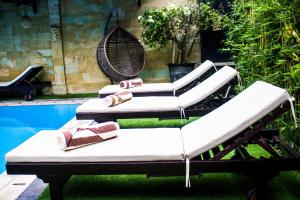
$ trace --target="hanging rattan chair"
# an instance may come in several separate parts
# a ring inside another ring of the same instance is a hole
[[[145,64],[145,54],[144,49],[136,37],[121,27],[117,26],[111,30],[99,44],[97,48],[97,61],[100,68],[103,73],[112,81],[119,81],[136,77],[143,69]]]

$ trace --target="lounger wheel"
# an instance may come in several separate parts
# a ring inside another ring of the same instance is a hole
[[[267,188],[253,188],[251,189],[250,189],[247,195],[247,200],[266,200],[273,199],[269,193],[268,192]]]
[[[258,199],[257,196],[257,189],[256,188],[252,188],[252,190],[251,188],[247,195],[247,200],[257,200]]]
[[[28,87],[24,92],[24,97],[25,101],[31,101],[32,99],[31,91]]]
[[[29,93],[27,96],[26,94],[24,98],[25,100],[26,101],[31,101],[32,99],[32,97]]]

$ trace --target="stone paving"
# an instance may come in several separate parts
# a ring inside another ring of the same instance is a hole
[[[47,185],[33,175],[7,175],[5,171],[4,173],[0,175],[0,200],[36,200],[41,193],[43,192]],[[84,98],[79,99],[60,99],[40,100],[26,101],[22,100],[18,101],[17,100],[13,101],[0,101],[0,106],[12,106],[35,105],[40,105],[63,104],[81,104],[89,99]],[[94,121],[88,120],[76,120],[74,116],[74,118],[65,124],[61,129],[68,129],[84,125],[90,124]]]
[[[12,200],[17,199],[22,196],[23,192],[27,189],[36,178],[36,176],[30,175],[8,175],[4,172],[0,177],[0,199],[3,200]],[[30,194],[31,199],[30,197],[26,200],[32,199],[31,200],[35,199],[39,196],[42,191],[40,193]]]

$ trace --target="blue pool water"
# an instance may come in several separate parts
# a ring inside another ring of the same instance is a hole
[[[4,157],[5,153],[12,149],[23,142],[36,133],[41,130],[49,130],[58,129],[75,116],[77,104],[70,105],[38,105],[32,106],[6,106],[0,107],[0,174],[5,170],[5,161]]]

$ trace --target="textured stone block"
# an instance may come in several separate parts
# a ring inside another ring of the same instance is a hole
[[[44,42],[39,42],[36,49],[48,49],[52,48],[52,42],[50,41],[42,41]]]
[[[79,26],[83,26],[85,24],[92,23],[94,20],[95,19],[91,16],[71,16],[69,17],[64,17],[64,24],[73,25]]]
[[[44,57],[52,57],[53,56],[53,52],[52,49],[44,49],[42,50],[38,50],[36,51],[37,55]]]
[[[5,57],[7,57],[7,52],[0,52],[0,58]]]
[[[148,79],[152,79],[150,78],[162,80],[170,78],[169,77],[169,72],[168,68],[163,68],[165,69],[157,69],[149,70],[145,70],[139,75],[141,76]]]
[[[5,57],[3,58],[1,58],[0,61],[0,67],[3,68],[8,68],[13,69],[16,67],[16,63],[15,60],[9,59]]]
[[[3,78],[9,77],[9,70],[10,69],[1,67],[0,70],[0,75],[1,81],[5,81],[3,80],[7,81]]]
[[[67,94],[67,89],[65,84],[56,84],[55,82],[53,83],[52,84],[52,90],[54,94],[58,95]]]
[[[68,84],[76,84],[80,85],[84,83],[83,78],[81,73],[76,73],[74,74],[66,74],[66,79]]]
[[[12,26],[8,25],[4,25],[3,22],[2,24],[0,24],[1,27],[0,31],[0,35],[12,35],[13,34],[13,30]]]
[[[12,51],[14,48],[14,36],[6,35],[2,35],[0,41],[0,49],[5,49],[7,51]]]
[[[79,85],[77,84],[68,84],[68,89],[69,93],[98,93],[99,89],[107,85],[107,83],[106,81],[102,82],[103,81],[95,83],[83,83]]]
[[[34,40],[47,41],[51,41],[51,36],[50,32],[46,32],[48,33],[36,33],[35,36]]]
[[[53,61],[51,60],[53,59],[47,58],[42,58],[43,64],[43,66],[48,66],[53,67],[54,65]]]
[[[66,74],[77,74],[79,70],[78,64],[72,63],[68,65],[66,65],[65,70]]]

